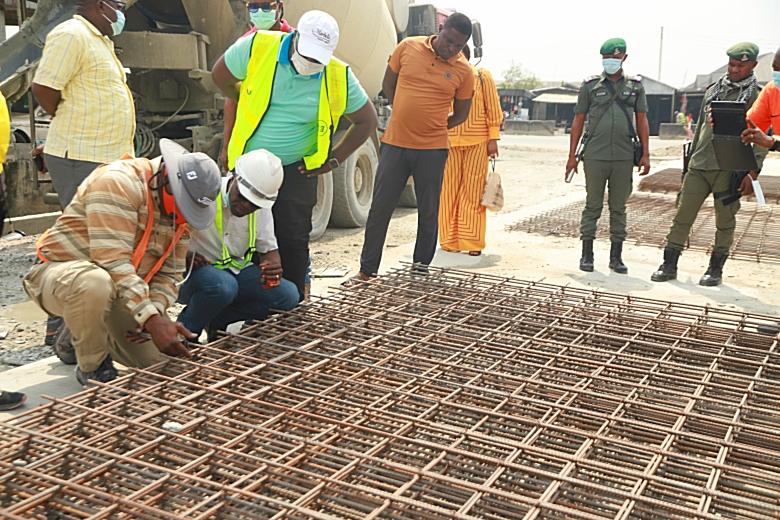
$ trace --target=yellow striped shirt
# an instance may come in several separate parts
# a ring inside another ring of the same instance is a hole
[[[37,84],[61,91],[62,98],[49,130],[46,145],[46,154],[72,159],[102,163],[111,162],[127,154],[134,155],[135,112],[132,94],[126,83],[125,69],[114,53],[114,43],[83,17],[76,15],[71,19],[58,25],[49,33],[34,80]]]
[[[146,227],[148,215],[146,171],[157,171],[160,167],[160,158],[153,161],[145,159],[131,159],[118,161],[99,167],[83,181],[73,199],[53,226],[42,235],[38,243],[40,252],[48,261],[88,260],[106,270],[114,281],[119,297],[128,301],[128,310],[140,326],[152,315],[161,313],[174,302],[177,294],[175,283],[182,278],[189,241],[187,233],[147,286],[142,278],[165,252],[175,233],[172,220],[160,214],[159,202],[155,193],[153,222],[155,227],[137,273],[131,261],[131,256]]]
[[[471,146],[500,138],[500,129],[503,117],[499,96],[494,80],[489,71],[472,67],[475,78],[475,89],[471,108],[467,120],[463,123],[449,130],[449,139],[450,147]]]

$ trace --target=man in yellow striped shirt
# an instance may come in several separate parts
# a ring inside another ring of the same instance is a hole
[[[488,158],[498,156],[498,143],[503,116],[498,93],[494,80],[489,71],[472,67],[475,78],[475,88],[471,110],[466,122],[449,130],[449,151],[440,199],[439,224],[439,243],[444,250],[452,252],[468,251],[471,256],[479,256],[485,247],[486,211],[481,202],[488,169]],[[466,59],[470,60],[470,50],[467,45],[462,51]]]
[[[114,0],[79,0],[77,14],[71,19],[60,24],[49,33],[33,83],[32,90],[38,102],[53,117],[47,138],[44,157],[62,208],[68,205],[80,183],[98,166],[118,159],[125,155],[134,155],[135,110],[132,94],[127,85],[125,71],[114,51],[114,45],[109,37],[120,33],[124,24],[124,3]]]

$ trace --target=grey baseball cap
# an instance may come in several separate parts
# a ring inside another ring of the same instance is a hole
[[[216,210],[215,200],[221,187],[221,177],[219,167],[208,155],[200,152],[191,153],[177,143],[168,139],[161,139],[159,144],[163,158],[172,192],[177,206],[190,226],[195,229],[200,230],[205,229],[214,222]]]

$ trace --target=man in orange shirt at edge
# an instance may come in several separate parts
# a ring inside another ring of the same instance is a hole
[[[776,137],[780,131],[780,47],[774,55],[772,66],[773,72],[773,81],[769,83],[763,88],[754,104],[748,112],[749,128],[743,132],[742,138],[745,143],[752,143],[774,151],[780,151],[780,141],[766,134],[769,128],[773,129]]]
[[[438,36],[405,38],[396,48],[390,58],[383,81],[383,92],[393,106],[393,114],[382,140],[379,164],[360,262],[359,279],[367,280],[378,272],[387,231],[391,217],[409,177],[413,176],[418,208],[417,238],[413,258],[416,270],[424,273],[433,258],[437,243],[439,202],[444,169],[448,155],[448,130],[462,123],[468,118],[474,90],[474,74],[461,51],[471,35],[472,27],[470,19],[461,13],[456,13],[448,18]]]

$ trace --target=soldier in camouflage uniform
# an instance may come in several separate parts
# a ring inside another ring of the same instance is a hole
[[[753,71],[757,64],[758,48],[754,43],[744,42],[733,46],[727,50],[729,60],[727,73],[706,90],[692,146],[689,164],[682,186],[677,212],[667,238],[663,263],[651,277],[653,281],[660,282],[676,279],[678,259],[687,240],[700,208],[709,195],[713,193],[716,218],[716,235],[708,269],[699,281],[701,286],[716,286],[721,283],[723,267],[733,242],[737,213],[740,208],[739,196],[753,193],[751,178],[756,179],[759,172],[751,172],[743,178],[739,186],[735,185],[736,173],[720,169],[712,144],[713,132],[709,119],[710,104],[714,101],[741,101],[749,108],[759,96],[759,89]],[[755,149],[757,162],[760,168],[767,150]]]
[[[643,176],[649,172],[649,126],[647,118],[647,103],[643,85],[639,77],[626,77],[623,72],[623,63],[627,57],[625,41],[619,37],[605,41],[600,50],[604,69],[602,74],[586,79],[580,89],[570,136],[570,150],[566,168],[566,175],[577,170],[578,161],[583,158],[586,183],[586,205],[582,213],[581,226],[582,255],[579,269],[589,272],[594,271],[593,244],[596,234],[598,220],[602,212],[605,188],[608,188],[608,202],[610,214],[610,232],[611,244],[609,268],[615,272],[623,274],[629,272],[622,260],[622,248],[626,235],[626,202],[632,191],[632,176],[635,150],[633,136],[637,136],[643,147],[638,165]],[[578,147],[587,116],[587,127],[582,141],[584,150],[577,154]]]

